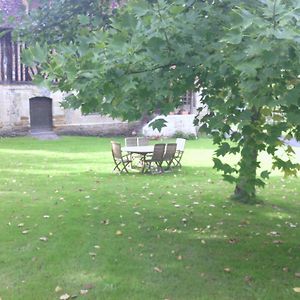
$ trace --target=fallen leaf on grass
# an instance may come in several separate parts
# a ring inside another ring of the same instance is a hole
[[[85,290],[89,290],[95,287],[94,286],[93,284],[87,284],[82,288]]]
[[[160,273],[162,272],[162,269],[158,268],[159,267],[154,267],[154,271]]]
[[[231,244],[235,244],[239,242],[239,240],[235,238],[232,238],[227,241]]]
[[[279,232],[273,231],[270,232],[266,234],[269,236],[279,237],[280,236]]]
[[[250,284],[252,283],[253,279],[253,277],[252,276],[248,276],[248,275],[244,277],[244,279],[245,283]]]
[[[88,291],[87,289],[84,289],[80,290],[80,292],[81,295],[85,295],[89,292]]]
[[[101,224],[105,225],[109,225],[109,219],[105,219],[101,221]]]
[[[70,295],[66,293],[67,294],[64,294],[60,296],[60,300],[66,300],[70,299]]]
[[[289,271],[288,267],[284,267],[282,270],[285,272],[288,272]]]
[[[249,225],[250,223],[250,221],[248,220],[241,220],[240,223],[240,225]]]
[[[296,292],[299,293],[300,293],[300,287],[296,287],[292,289]]]
[[[283,244],[283,241],[281,240],[275,240],[274,239],[273,244]]]
[[[56,294],[57,293],[62,291],[62,288],[59,286],[58,285],[55,289]]]

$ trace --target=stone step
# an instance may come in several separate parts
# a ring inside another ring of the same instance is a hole
[[[31,136],[37,139],[42,140],[55,140],[59,139],[59,137],[54,131],[46,130],[31,130],[30,133]]]

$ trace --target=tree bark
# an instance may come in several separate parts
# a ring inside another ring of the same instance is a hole
[[[258,149],[257,142],[255,138],[255,130],[251,130],[243,134],[244,138],[244,143],[243,148],[241,152],[241,159],[239,163],[240,168],[239,171],[239,175],[238,179],[233,196],[237,201],[245,203],[252,203],[256,202],[256,173],[258,165],[258,160],[257,162],[258,154]],[[251,128],[255,128],[255,124],[259,119],[259,112],[254,107],[252,110],[253,114],[251,120],[252,124]]]
[[[234,194],[234,198],[239,201],[245,203],[251,203],[256,201],[256,177],[257,161],[258,151],[255,142],[251,138],[246,140],[241,155],[242,155],[240,163],[240,169],[239,174],[238,181],[235,188]]]

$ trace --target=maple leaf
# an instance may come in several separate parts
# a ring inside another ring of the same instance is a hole
[[[80,292],[81,295],[85,295],[89,292],[88,291],[87,289],[84,289],[80,290]]]
[[[163,272],[161,271],[163,270],[158,267],[154,267],[154,271],[159,273]]]
[[[60,300],[66,300],[70,299],[70,295],[66,293],[67,294],[64,294],[60,296]]]
[[[62,288],[59,286],[58,285],[55,289],[55,293],[56,291],[57,293],[62,291]]]

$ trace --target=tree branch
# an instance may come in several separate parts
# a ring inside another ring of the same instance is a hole
[[[170,52],[174,51],[171,46],[170,41],[167,34],[165,29],[163,29],[163,31],[168,47],[169,52]],[[161,23],[163,23],[163,19],[161,14],[160,11],[160,7],[159,2],[157,2],[158,12],[158,13]]]
[[[277,0],[274,0],[273,11],[273,27],[274,31],[276,27],[276,18],[275,20],[276,8]]]
[[[182,63],[172,63],[163,65],[155,66],[151,68],[142,70],[132,70],[131,72],[129,69],[127,73],[124,74],[128,75],[131,75],[145,73],[155,71],[160,69],[164,69],[169,68],[175,65],[176,66],[182,66],[187,64],[180,62]]]

